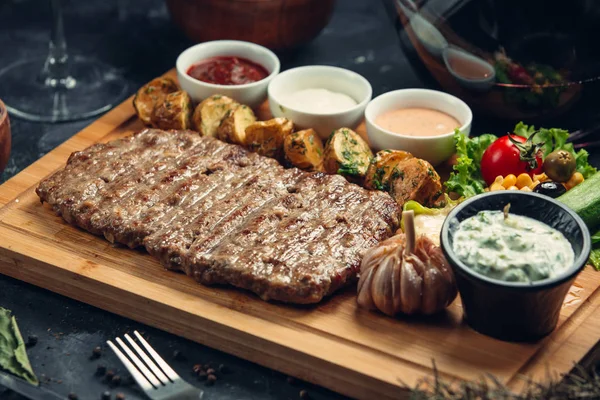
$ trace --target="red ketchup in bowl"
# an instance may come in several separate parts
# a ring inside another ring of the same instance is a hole
[[[222,56],[207,59],[199,62],[193,65],[188,69],[187,74],[193,78],[208,83],[222,85],[241,85],[256,82],[266,78],[269,74],[265,68],[247,59],[233,56]]]

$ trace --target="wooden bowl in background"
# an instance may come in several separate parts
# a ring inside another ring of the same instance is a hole
[[[1,174],[7,164],[10,155],[11,145],[11,133],[10,122],[6,108],[3,102],[0,99],[0,172]]]
[[[173,21],[179,26],[190,39],[199,42],[223,39],[230,39],[250,41],[272,49],[282,49],[294,47],[307,42],[316,37],[329,21],[334,10],[335,0],[179,0],[165,0]]]

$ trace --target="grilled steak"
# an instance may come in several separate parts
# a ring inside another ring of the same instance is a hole
[[[166,132],[149,128],[131,137],[93,146],[72,155],[64,168],[41,182],[36,191],[43,203],[47,202],[68,222],[108,239],[132,247],[143,246],[167,268],[182,271],[204,284],[227,284],[253,291],[263,298],[295,303],[314,303],[355,279],[363,252],[391,235],[397,229],[399,208],[387,193],[365,190],[340,176],[305,172],[294,168],[285,169],[274,160],[249,152],[241,147],[186,131]]]

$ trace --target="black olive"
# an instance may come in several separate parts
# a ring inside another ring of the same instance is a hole
[[[558,197],[566,192],[566,189],[563,184],[551,181],[547,181],[539,184],[532,190],[537,193],[538,193],[554,198]]]

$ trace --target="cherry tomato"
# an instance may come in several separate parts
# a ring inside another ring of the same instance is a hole
[[[522,173],[526,173],[531,176],[542,173],[543,169],[543,162],[539,146],[524,138],[513,134],[509,134],[496,140],[485,151],[482,157],[481,164],[481,173],[488,186],[492,184],[497,176],[505,177],[510,174],[517,176]],[[512,143],[511,138],[517,143]]]

